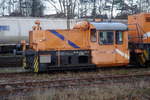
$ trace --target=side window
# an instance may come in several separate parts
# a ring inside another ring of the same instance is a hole
[[[103,31],[99,33],[99,43],[103,45],[110,45],[114,43],[114,35],[113,31]]]
[[[116,31],[116,44],[123,44],[123,32],[119,31]]]
[[[91,42],[96,42],[97,40],[96,33],[96,29],[91,29],[90,34],[91,32]]]

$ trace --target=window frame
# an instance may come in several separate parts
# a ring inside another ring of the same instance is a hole
[[[109,30],[103,30],[105,31],[101,30],[99,31],[98,32],[98,44],[101,45],[114,45],[115,43],[115,31]],[[102,32],[112,32],[113,34],[113,42],[111,44],[107,43],[108,44],[102,44],[100,43],[101,39],[100,38],[100,33]]]
[[[115,44],[118,45],[123,45],[124,43],[124,36],[123,31],[115,31]],[[119,40],[119,38],[117,38],[117,32],[121,33],[120,32],[122,33],[122,42],[120,43],[116,40]]]
[[[95,43],[97,42],[97,34],[97,30],[93,28],[94,29],[90,29],[90,42]],[[92,35],[91,30],[95,30],[95,33],[94,33],[96,36],[95,35],[96,39],[95,37],[96,40],[94,42],[92,39]]]

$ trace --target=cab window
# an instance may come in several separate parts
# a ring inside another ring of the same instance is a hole
[[[97,38],[96,33],[96,29],[91,29],[91,42],[96,42],[97,40],[97,39],[96,36]]]
[[[123,32],[119,31],[116,31],[116,44],[123,44]]]
[[[114,35],[113,31],[103,31],[99,32],[99,43],[102,45],[110,45],[114,43]]]

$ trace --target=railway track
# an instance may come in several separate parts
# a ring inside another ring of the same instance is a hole
[[[0,77],[5,76],[7,76],[8,78],[8,76],[24,74],[29,74],[30,73],[31,75],[32,71],[30,70],[25,69],[27,70],[23,69],[25,68],[19,67],[9,66],[1,67],[0,65],[0,71],[1,69],[0,76]],[[107,67],[109,68],[105,67],[101,67],[96,69],[90,70],[72,70],[74,69],[70,70],[69,69],[69,73],[70,71],[75,72],[88,72],[86,71],[90,72],[93,71],[91,72],[96,71],[106,71],[117,70],[115,71],[124,70],[132,70],[136,69],[141,70],[142,69],[147,70],[148,69],[149,71],[150,68],[146,67],[142,67],[132,66],[127,66],[125,67]],[[66,72],[64,71],[66,70],[60,70],[56,71],[49,71],[49,73]],[[4,71],[3,73],[3,70],[8,70],[6,72]],[[17,70],[21,70],[22,71],[17,71]],[[10,71],[13,70],[13,72]],[[16,69],[16,73],[15,71]],[[11,69],[12,68],[14,69]],[[8,71],[10,72],[7,72]]]
[[[19,92],[20,93],[26,91],[35,91],[37,89],[43,89],[54,88],[58,88],[75,87],[85,87],[101,85],[107,85],[111,83],[125,83],[136,82],[142,79],[145,79],[146,81],[150,81],[150,75],[149,73],[145,73],[145,74],[126,75],[117,75],[111,76],[113,75],[103,76],[104,77],[99,76],[87,78],[69,78],[65,79],[49,80],[23,80],[19,82],[0,83],[0,96],[7,96],[11,94],[15,94]]]
[[[31,76],[36,74],[34,73],[33,73],[30,71],[26,71],[24,72],[16,72],[4,73],[0,73],[0,77],[3,78],[1,77],[10,78],[18,76]]]

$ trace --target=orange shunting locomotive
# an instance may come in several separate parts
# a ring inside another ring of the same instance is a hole
[[[150,44],[149,37],[150,27],[149,29],[150,21],[150,14],[139,14],[135,15],[129,16],[128,21],[128,25],[122,23],[116,22],[89,22],[85,21],[78,23],[71,29],[54,29],[42,30],[42,28],[39,21],[36,22],[36,26],[34,26],[32,31],[30,31],[29,36],[29,49],[25,49],[24,45],[25,56],[26,68],[30,68],[34,70],[34,72],[41,72],[50,70],[83,69],[87,69],[103,67],[126,66],[130,64],[135,65],[149,65],[150,59]],[[25,42],[22,43],[25,45]]]
[[[30,68],[34,70],[34,72],[40,72],[49,70],[74,69],[89,69],[99,67],[121,66],[123,66],[128,65],[129,61],[128,39],[128,29],[127,25],[121,23],[113,22],[90,22],[84,21],[79,23],[78,23],[72,28],[74,29],[61,29],[53,30],[55,29],[43,30],[40,26],[40,22],[36,22],[37,26],[34,26],[32,31],[30,31],[29,36],[29,46],[30,46],[28,50],[26,50],[26,67]]]

